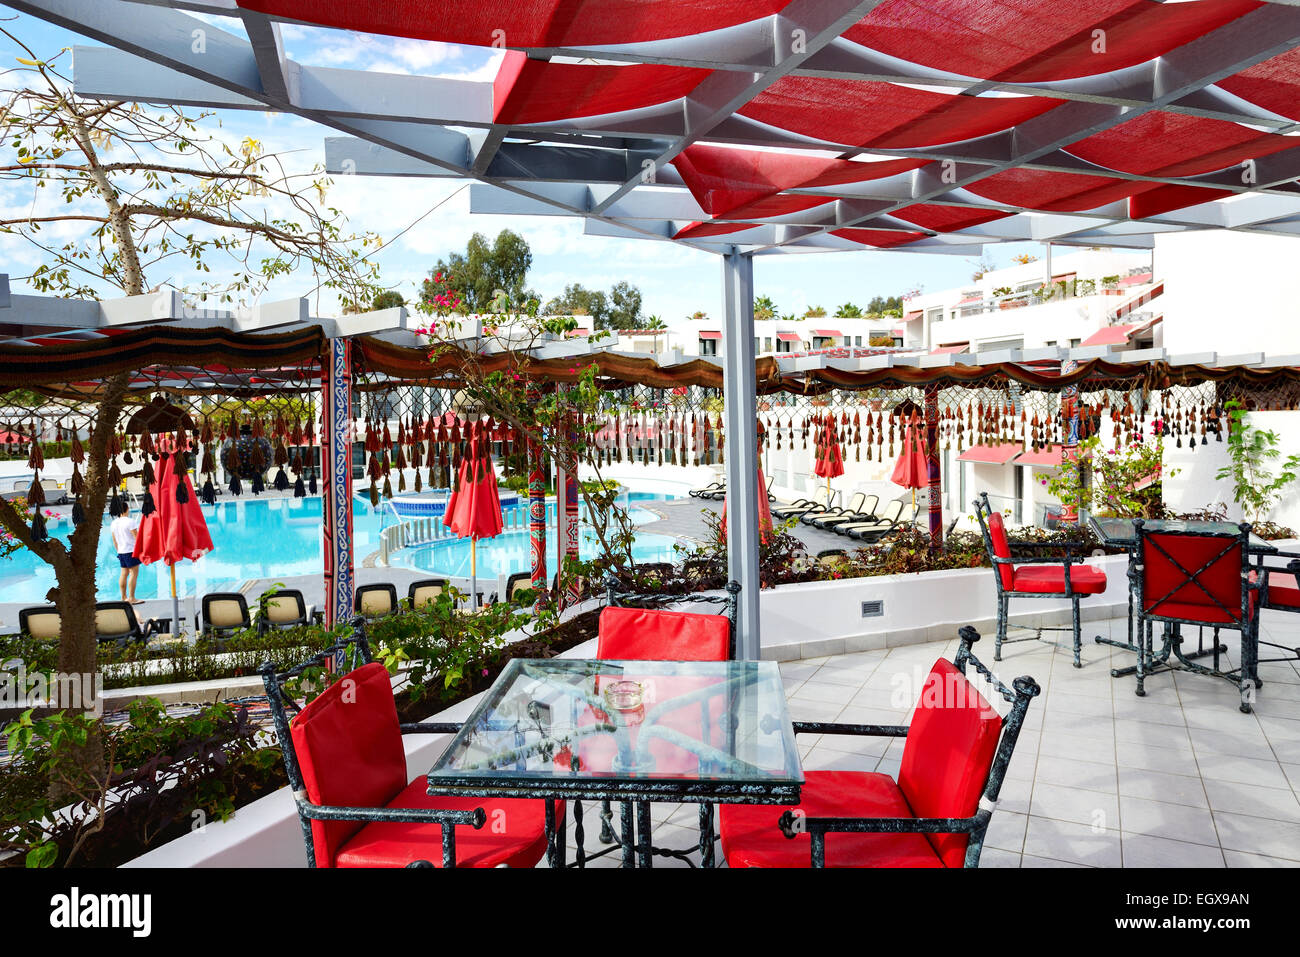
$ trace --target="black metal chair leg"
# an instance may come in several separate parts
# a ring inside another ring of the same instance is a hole
[[[713,834],[714,820],[714,810],[713,805],[705,803],[700,805],[699,812],[701,866],[706,869],[715,867]]]
[[[636,803],[637,825],[638,834],[637,841],[639,856],[639,866],[650,869],[653,865],[651,804],[645,801]]]
[[[586,865],[586,856],[584,843],[585,839],[585,832],[583,818],[583,809],[581,800],[575,800],[573,803],[575,843],[575,863],[578,868],[583,869]]]
[[[1074,660],[1073,664],[1075,668],[1081,668],[1081,633],[1080,606],[1079,599],[1077,596],[1072,598],[1074,650]]]
[[[1001,661],[1001,647],[1006,637],[1009,600],[1003,595],[999,595],[998,601],[997,626],[994,660]]]
[[[612,816],[611,802],[607,799],[601,801],[601,830],[599,836],[600,842],[604,844],[611,844],[615,843],[615,836],[610,826],[610,820]]]

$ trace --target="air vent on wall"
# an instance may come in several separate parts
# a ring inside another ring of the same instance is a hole
[[[863,601],[861,605],[862,618],[877,617],[884,616],[883,600],[870,600],[868,601]]]

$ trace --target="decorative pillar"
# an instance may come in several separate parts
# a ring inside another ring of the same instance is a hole
[[[562,426],[565,430],[567,448],[560,448],[557,442],[556,469],[557,571],[558,577],[557,600],[560,611],[576,603],[580,596],[578,580],[565,574],[565,557],[572,556],[575,560],[579,554],[579,520],[577,465],[576,457],[570,451],[576,436],[566,414]],[[561,396],[567,387],[560,382],[555,388]]]
[[[347,338],[329,339],[329,350],[322,371],[321,434],[322,452],[322,507],[324,550],[325,623],[328,628],[353,616],[354,579],[352,461],[352,384],[351,343]]]
[[[755,357],[753,339],[753,258],[732,247],[723,259],[724,350],[724,434],[730,444],[730,453],[725,455],[728,576],[741,585],[737,608],[736,657],[741,660],[758,660],[761,656],[759,593],[758,460]]]
[[[1076,384],[1063,388],[1061,394],[1061,412],[1066,431],[1062,445],[1062,457],[1061,468],[1068,468],[1070,461],[1076,458],[1079,439],[1079,390]],[[1084,520],[1083,510],[1078,508],[1062,508],[1062,518],[1081,524]],[[1078,364],[1075,360],[1067,358],[1061,362],[1060,375],[1065,376],[1071,374],[1077,369]],[[1073,467],[1079,470],[1081,483],[1084,476],[1082,463],[1077,463]]]
[[[943,521],[942,480],[939,451],[939,386],[933,383],[926,386],[924,394],[924,405],[929,504],[929,526],[930,548],[935,551],[943,545]]]
[[[529,466],[529,510],[531,585],[534,589],[544,591],[548,588],[546,552],[546,488],[543,446],[531,438],[527,442],[527,451]],[[526,394],[529,405],[535,407],[540,401],[541,393],[536,384],[529,382]]]

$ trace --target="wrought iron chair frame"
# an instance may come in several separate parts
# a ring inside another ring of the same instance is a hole
[[[1262,559],[1266,556],[1261,556],[1258,568],[1260,580],[1260,595],[1258,607],[1300,614],[1300,607],[1273,605],[1268,598],[1270,572],[1285,572],[1294,576],[1300,589],[1300,553],[1280,551],[1266,557],[1291,558],[1284,569],[1275,569],[1264,565]],[[1264,640],[1257,631],[1256,638],[1256,646],[1265,646],[1288,652],[1287,656],[1272,658],[1256,658],[1256,665],[1276,662],[1300,660],[1300,647],[1290,647],[1274,642]],[[1256,673],[1255,679],[1256,687],[1261,688],[1263,683]]]
[[[1251,592],[1260,589],[1259,576],[1252,579],[1249,541],[1251,526],[1247,523],[1238,524],[1236,534],[1217,534],[1205,531],[1166,529],[1148,531],[1142,518],[1133,521],[1137,542],[1130,568],[1136,601],[1139,649],[1136,672],[1136,695],[1145,697],[1145,680],[1148,675],[1177,667],[1198,674],[1225,679],[1237,685],[1240,692],[1240,711],[1251,713],[1255,690],[1262,685],[1258,678],[1258,608],[1252,609]],[[1166,614],[1152,614],[1146,610],[1147,598],[1144,571],[1148,544],[1162,553],[1186,577],[1154,602],[1157,606],[1187,584],[1197,585],[1223,612],[1236,617],[1236,624],[1225,622],[1216,623]],[[1231,552],[1234,547],[1239,548],[1241,560],[1241,605],[1234,609],[1225,605],[1195,578]],[[1151,538],[1157,536],[1220,539],[1226,543],[1224,549],[1193,572]],[[1196,662],[1183,652],[1180,625],[1213,627],[1213,666],[1207,667]],[[1220,667],[1219,631],[1224,628],[1241,632],[1241,666],[1224,672]],[[1161,652],[1154,653],[1153,622],[1163,622],[1167,627]]]
[[[1084,543],[1019,542],[1008,539],[1009,550],[1059,549],[1067,552],[1063,558],[1054,556],[1000,557],[995,554],[987,518],[993,512],[986,492],[981,492],[974,501],[975,513],[980,525],[982,538],[992,564],[997,591],[997,626],[994,661],[1001,661],[1002,645],[1025,641],[1042,640],[1043,631],[1070,631],[1073,636],[1073,666],[1081,669],[1081,651],[1082,645],[1080,600],[1090,596],[1074,591],[1070,575],[1070,566],[1086,564],[1081,557],[1076,556],[1087,547]],[[1071,601],[1072,626],[1038,626],[1033,636],[1021,638],[1007,638],[1010,598],[1055,599],[1065,598]],[[1005,588],[999,566],[1007,565],[1013,567],[1013,584],[1015,565],[1041,565],[1062,565],[1064,569],[1064,590],[1060,592],[1028,592]]]
[[[832,818],[799,816],[788,810],[781,815],[778,825],[786,837],[792,839],[802,831],[811,836],[811,864],[813,868],[825,868],[825,838],[828,833],[922,833],[945,834],[968,833],[970,837],[963,864],[964,869],[978,866],[987,830],[1021,730],[1030,700],[1040,694],[1041,688],[1031,676],[1015,678],[1010,689],[973,655],[970,647],[981,638],[975,628],[968,625],[959,630],[960,645],[953,663],[964,675],[968,664],[988,681],[1012,707],[1003,722],[998,744],[976,813],[966,818]],[[802,733],[868,736],[906,737],[910,726],[866,725],[795,721],[794,734]]]
[[[373,661],[364,630],[364,620],[358,616],[353,619],[353,634],[290,669],[278,673],[268,660],[260,669],[276,732],[284,758],[286,773],[298,812],[309,867],[316,867],[316,856],[310,821],[342,821],[424,823],[440,825],[442,834],[443,867],[455,867],[455,826],[467,826],[480,829],[487,820],[482,807],[471,811],[420,809],[398,809],[317,805],[308,800],[290,731],[289,708],[296,713],[303,708],[285,689],[285,683],[315,666],[331,665],[337,670],[352,670]],[[400,724],[401,734],[453,734],[460,730],[460,723],[424,722]],[[415,860],[408,867],[433,866],[427,861]]]

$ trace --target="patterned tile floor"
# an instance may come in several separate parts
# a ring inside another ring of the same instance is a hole
[[[1108,669],[1132,664],[1126,651],[1089,642],[1093,633],[1124,638],[1127,621],[1116,619],[1087,626],[1082,669],[1073,669],[1067,647],[1033,640],[1004,646],[1004,661],[994,663],[991,635],[980,641],[975,651],[1005,682],[1024,673],[1036,678],[1044,692],[1032,703],[988,835],[980,866],[1207,867],[1297,867],[1300,863],[1300,672],[1294,661],[1261,665],[1262,686],[1253,714],[1239,712],[1237,690],[1229,682],[1188,673],[1161,674],[1148,679],[1146,698],[1135,696],[1133,677],[1111,678]],[[907,723],[915,688],[937,656],[952,657],[956,640],[879,651],[803,660],[780,665],[794,719],[852,722]],[[805,769],[898,770],[902,741],[801,735],[801,753]],[[684,849],[696,843],[696,807],[664,804],[653,809],[655,845]],[[1265,611],[1264,638],[1300,647],[1300,617]],[[1236,637],[1228,635],[1229,659],[1236,661]],[[595,814],[588,813],[588,834],[595,834]],[[592,866],[614,866],[613,856]],[[677,862],[657,860],[655,866],[677,866]]]

